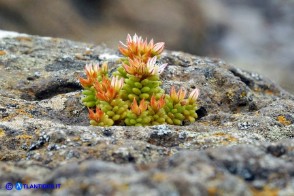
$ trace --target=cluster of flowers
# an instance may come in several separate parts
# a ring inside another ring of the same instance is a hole
[[[164,90],[159,86],[162,84],[159,77],[164,70],[167,64],[157,65],[157,59],[164,49],[164,42],[154,44],[153,40],[148,42],[135,34],[133,37],[127,36],[126,44],[120,42],[119,50],[124,56],[121,60],[121,65],[111,77],[108,74],[108,70],[107,63],[103,63],[100,67],[98,64],[90,64],[85,66],[86,78],[79,78],[80,82],[84,89],[82,101],[84,105],[88,107],[89,112],[90,124],[98,126],[126,125],[131,126],[140,126],[164,124],[165,123],[176,125],[182,125],[184,121],[194,122],[197,117],[196,111],[197,107],[196,101],[199,94],[199,89],[194,89],[186,99],[187,92],[184,88],[180,88],[177,92],[174,86],[171,87],[170,94],[165,94]]]

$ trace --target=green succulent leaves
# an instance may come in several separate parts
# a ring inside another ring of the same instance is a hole
[[[199,89],[194,89],[186,99],[186,89],[181,88],[176,92],[175,87],[171,87],[170,94],[166,94],[161,87],[160,75],[168,64],[157,65],[156,62],[164,47],[164,42],[154,44],[152,39],[149,43],[135,34],[133,37],[127,36],[126,44],[120,42],[119,50],[125,57],[121,58],[121,66],[109,77],[108,69],[106,61],[102,66],[90,64],[85,67],[86,78],[79,78],[80,82],[84,89],[82,93],[83,94],[82,103],[88,108],[89,112],[90,124],[96,126],[109,126],[116,125],[139,126],[157,125],[162,124],[182,125],[184,121],[193,123],[197,118],[196,109],[197,111],[197,100],[199,93]]]

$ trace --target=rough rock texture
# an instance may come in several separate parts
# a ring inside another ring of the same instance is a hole
[[[196,111],[200,118],[193,124],[182,126],[173,126],[165,125],[145,127],[129,127],[117,126],[106,128],[89,126],[87,111],[80,103],[81,89],[77,77],[83,73],[83,68],[86,63],[108,61],[112,71],[118,66],[119,53],[104,47],[54,38],[46,38],[16,34],[6,34],[2,32],[0,40],[0,162],[0,179],[1,185],[0,194],[21,194],[25,195],[50,193],[56,195],[139,195],[290,195],[294,193],[294,97],[275,84],[259,75],[235,68],[218,59],[205,58],[179,52],[165,51],[160,61],[169,64],[162,76],[164,89],[168,92],[170,85],[183,86],[190,90],[197,87],[202,91],[199,100],[200,109]],[[9,191],[5,190],[5,182],[33,184],[62,184],[60,189]]]
[[[145,37],[152,37],[156,39],[165,41],[169,49],[183,51],[202,56],[216,56],[226,60],[241,68],[259,73],[268,77],[277,82],[294,95],[294,11],[294,0],[238,0],[207,0],[203,1],[189,0],[153,0],[143,1],[125,0],[121,1],[113,0],[65,0],[61,1],[43,0],[0,0],[0,29],[22,32],[30,34],[54,37],[61,37],[74,40],[99,44],[106,43],[108,47],[116,49],[118,40],[124,40],[127,33],[133,34],[137,33]]]

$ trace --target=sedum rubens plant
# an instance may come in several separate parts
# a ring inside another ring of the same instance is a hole
[[[119,50],[124,57],[120,58],[121,64],[110,78],[108,71],[107,63],[105,61],[102,65],[94,64],[85,65],[85,70],[86,78],[79,78],[81,84],[84,89],[82,93],[83,94],[82,103],[88,108],[89,112],[90,124],[96,126],[108,126],[117,125],[138,126],[157,125],[161,124],[182,125],[184,121],[194,122],[197,117],[196,111],[197,109],[197,99],[199,95],[199,89],[194,89],[186,99],[187,91],[181,87],[177,92],[175,87],[172,86],[169,94],[165,94],[164,90],[161,87],[160,75],[164,70],[167,64],[158,65],[156,62],[164,48],[164,42],[155,43],[152,41],[148,42],[135,34],[132,38],[129,34],[125,44],[120,41]]]

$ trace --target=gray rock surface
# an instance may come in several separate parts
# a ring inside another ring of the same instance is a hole
[[[196,111],[200,117],[195,123],[185,126],[175,126],[165,125],[145,127],[133,127],[115,126],[106,128],[89,126],[87,111],[80,102],[81,90],[77,77],[83,74],[83,68],[86,63],[95,63],[107,60],[112,71],[118,66],[119,53],[105,47],[55,38],[47,38],[1,32],[0,45],[0,167],[1,195],[16,194],[29,195],[33,194],[74,195],[201,195],[290,195],[294,193],[294,97],[269,80],[260,75],[235,68],[220,60],[195,56],[181,52],[165,51],[160,61],[169,64],[162,76],[164,83],[163,88],[168,92],[171,85],[183,86],[190,90],[197,87],[202,91],[199,100],[200,109]],[[18,191],[14,189],[10,191],[5,190],[6,182],[30,184],[61,184],[61,189],[33,189]]]
[[[178,50],[202,56],[213,56],[224,59],[240,68],[256,72],[266,76],[279,84],[290,93],[294,94],[294,11],[294,0],[238,0],[208,0],[202,1],[180,0],[149,0],[149,2],[129,0],[120,1],[114,0],[68,0],[64,1],[40,0],[0,0],[0,29],[22,32],[35,35],[66,38],[68,39],[99,44],[105,42],[109,48],[117,49],[117,40],[124,40],[126,34],[139,34],[145,37],[152,37],[156,40],[165,41],[167,46],[171,50]]]

